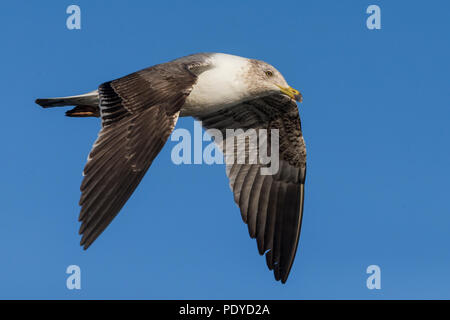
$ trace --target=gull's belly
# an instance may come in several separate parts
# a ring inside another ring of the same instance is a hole
[[[199,116],[213,112],[236,105],[244,100],[244,93],[239,92],[236,88],[228,84],[218,85],[216,81],[214,86],[210,83],[205,83],[199,81],[193,88],[185,103],[181,109],[180,116]]]

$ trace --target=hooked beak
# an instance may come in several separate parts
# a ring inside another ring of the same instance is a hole
[[[303,98],[302,97],[301,93],[297,90],[291,87],[285,87],[277,86],[279,87],[281,92],[286,95],[295,100],[301,103]]]

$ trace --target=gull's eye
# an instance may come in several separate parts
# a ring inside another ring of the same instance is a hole
[[[269,70],[265,71],[266,76],[268,77],[272,77],[273,76],[273,72]]]

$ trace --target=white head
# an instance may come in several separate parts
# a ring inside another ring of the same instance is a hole
[[[262,97],[274,94],[284,94],[300,102],[302,97],[298,91],[290,87],[280,72],[269,64],[262,61],[231,55],[219,53],[215,53],[210,55],[211,62],[213,67],[200,74],[196,84],[187,101],[192,106],[196,104],[198,108],[216,109],[232,105],[255,98]]]

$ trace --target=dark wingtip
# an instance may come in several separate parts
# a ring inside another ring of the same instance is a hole
[[[80,246],[82,246],[84,251],[85,251],[90,247],[90,243],[86,243],[86,238],[84,237],[83,236],[80,242]]]
[[[281,279],[281,283],[284,284],[285,284],[288,278],[289,274],[290,273],[285,273],[287,274],[282,275]]]

